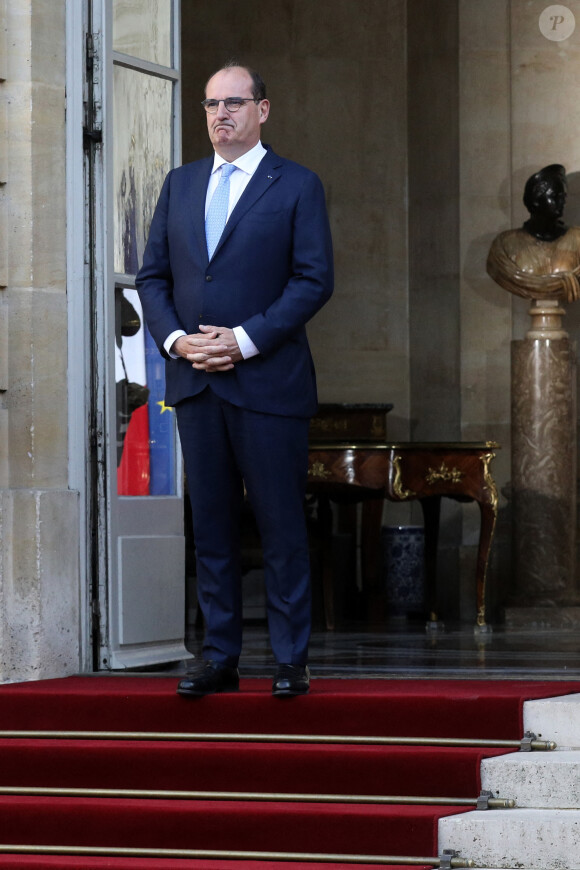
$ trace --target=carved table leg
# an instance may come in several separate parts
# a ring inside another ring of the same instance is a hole
[[[365,591],[375,589],[379,586],[380,576],[380,540],[384,500],[381,493],[381,497],[365,500],[362,505],[361,538],[361,568],[363,587]]]
[[[491,462],[496,455],[490,451],[479,457],[483,467],[483,478],[484,482],[482,499],[479,503],[481,514],[481,523],[476,575],[477,601],[477,608],[476,627],[485,628],[486,624],[486,576],[490,550],[498,512],[498,491],[490,469]]]
[[[361,571],[363,598],[365,602],[367,613],[367,623],[369,627],[382,625],[382,621],[384,617],[384,592],[381,582],[381,569],[382,565],[380,547],[384,498],[382,492],[376,497],[370,498],[362,502],[361,533]]]
[[[486,577],[490,550],[494,532],[497,512],[495,506],[487,502],[479,502],[481,514],[481,523],[476,572],[477,613],[476,622],[477,627],[482,628],[486,627]]]
[[[424,518],[425,534],[425,566],[429,616],[430,622],[434,623],[438,622],[437,609],[437,557],[441,496],[431,496],[420,500]]]
[[[335,630],[335,609],[332,564],[332,511],[329,498],[324,495],[319,495],[317,500],[318,534],[321,541],[322,554],[321,565],[321,574],[323,598],[323,605],[326,630]]]

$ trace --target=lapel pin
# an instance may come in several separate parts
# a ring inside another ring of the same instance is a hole
[[[267,176],[268,179],[272,179],[272,176],[270,175]]]

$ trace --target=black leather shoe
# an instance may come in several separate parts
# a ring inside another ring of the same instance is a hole
[[[308,693],[310,681],[310,674],[308,666],[301,666],[286,664],[279,664],[273,681],[272,692],[273,696],[278,697],[292,697]]]
[[[181,695],[198,697],[216,693],[235,692],[239,691],[239,672],[237,668],[233,668],[208,660],[200,671],[180,681],[177,688],[177,693]]]

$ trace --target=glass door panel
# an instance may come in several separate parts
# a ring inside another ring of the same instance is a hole
[[[174,82],[127,66],[115,65],[113,72],[113,106],[114,272],[122,276],[125,286],[115,285],[115,305],[117,436],[117,494],[123,496],[176,495],[176,439],[173,410],[164,404],[164,364],[144,322],[137,292],[130,285],[141,263],[151,220],[164,177],[173,165],[173,144]]]
[[[172,0],[115,0],[113,20],[113,49],[118,52],[169,67],[173,65],[172,48]]]
[[[116,273],[135,275],[141,262],[151,220],[163,180],[173,165],[173,82],[140,71],[115,65],[113,81],[113,112],[114,134],[113,152],[114,206],[114,269]]]

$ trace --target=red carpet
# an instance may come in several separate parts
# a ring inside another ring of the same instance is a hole
[[[505,739],[521,736],[523,700],[566,694],[580,689],[580,683],[536,681],[391,680],[314,680],[310,695],[287,703],[271,698],[268,680],[241,680],[241,693],[194,700],[175,696],[175,678],[97,676],[16,684],[0,687],[0,720],[2,728],[93,729],[136,731],[203,731],[283,733],[322,733],[407,736],[449,736]]]
[[[284,701],[272,698],[268,680],[242,680],[241,693],[188,700],[175,695],[175,678],[97,676],[0,686],[0,730],[86,730],[218,733],[306,734],[519,739],[522,735],[523,700],[580,692],[580,684],[559,682],[384,680],[314,680],[310,696]],[[388,795],[477,798],[481,759],[499,751],[473,748],[315,744],[113,740],[59,740],[0,738],[0,784],[4,786],[77,787],[169,790]],[[0,796],[0,843],[85,846],[413,856],[437,856],[437,822],[440,817],[465,810],[456,806],[424,806],[231,800],[139,798]],[[0,855],[0,868],[103,868],[135,870],[205,868],[209,870],[262,870],[283,866],[313,870],[318,864],[252,861],[56,856]],[[330,870],[352,864],[324,864]]]
[[[46,740],[0,740],[0,777],[3,784],[38,785],[83,788],[89,783],[96,788],[116,788],[235,791],[273,791],[293,793],[382,794],[400,794],[403,786],[417,796],[437,796],[473,797],[474,783],[479,787],[478,775],[482,758],[498,754],[498,750],[459,748],[405,747],[260,744],[113,741],[60,740],[52,742],[48,752]]]

